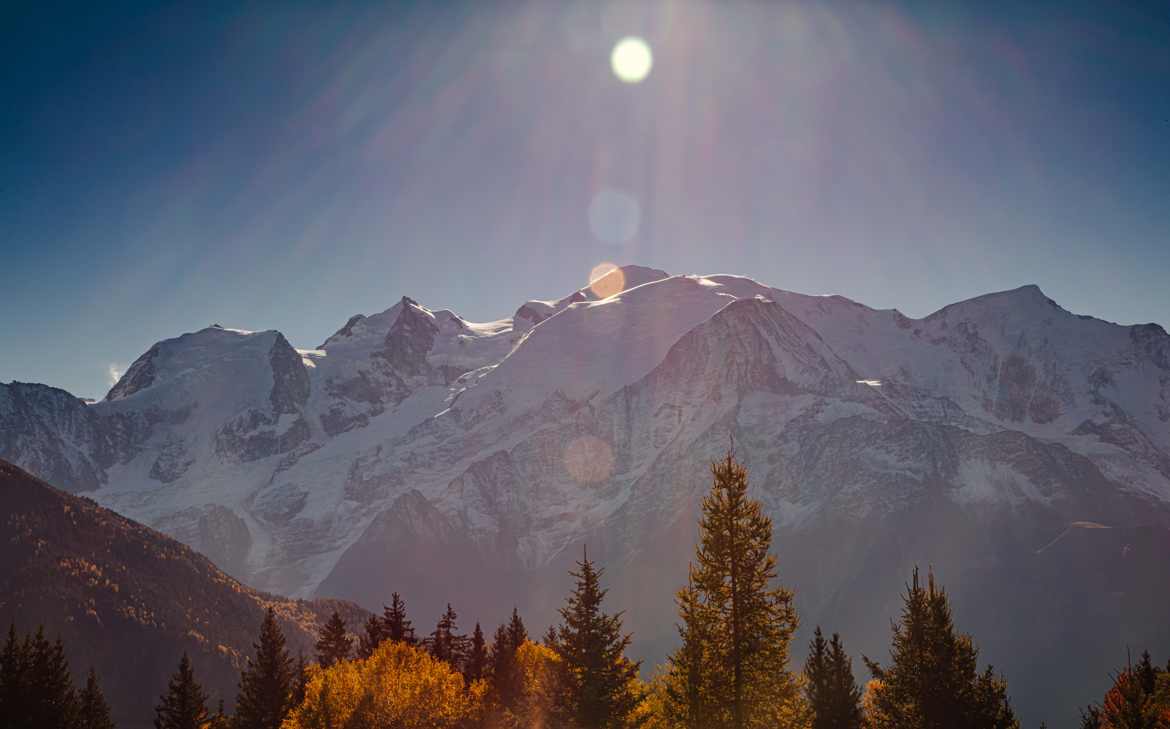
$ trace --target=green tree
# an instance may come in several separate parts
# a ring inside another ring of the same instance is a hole
[[[43,629],[39,627],[35,635],[26,639],[21,650],[24,654],[23,698],[24,714],[32,727],[60,727],[71,729],[79,724],[79,703],[62,643],[59,639],[53,642],[46,639]]]
[[[286,647],[285,638],[277,623],[274,610],[270,607],[267,611],[261,626],[259,641],[253,645],[256,653],[242,673],[236,707],[235,723],[236,729],[278,729],[293,707],[295,684],[294,665]]]
[[[862,715],[860,706],[861,692],[852,673],[852,661],[845,652],[839,636],[835,633],[830,641],[825,640],[819,625],[815,631],[808,658],[805,665],[805,695],[813,718],[812,729],[859,729],[862,725]]]
[[[385,627],[382,621],[376,615],[372,615],[367,619],[364,632],[359,638],[357,650],[357,657],[364,659],[368,659],[385,639]]]
[[[477,622],[470,640],[464,668],[464,677],[470,683],[485,678],[489,667],[489,656],[485,638],[479,623]]]
[[[116,729],[111,716],[111,710],[102,693],[95,671],[91,668],[88,674],[86,684],[79,697],[79,729]]]
[[[497,628],[490,653],[490,698],[493,703],[507,710],[514,711],[517,707],[523,692],[523,678],[516,660],[516,652],[527,640],[527,631],[515,607],[508,623]]]
[[[601,609],[607,590],[601,587],[600,579],[603,571],[596,568],[585,552],[577,570],[570,573],[577,581],[560,612],[563,621],[558,630],[554,649],[560,657],[566,704],[563,708],[571,722],[582,729],[621,729],[639,725],[634,714],[643,697],[637,689],[637,677],[640,663],[626,659],[625,652],[631,641],[630,635],[622,633],[622,613],[607,614]]]
[[[923,587],[916,568],[905,596],[901,620],[893,626],[890,666],[885,667],[867,658],[866,663],[875,679],[867,700],[870,727],[876,729],[1014,729],[1019,726],[1007,698],[1005,682],[994,674],[990,666],[981,674],[977,669],[978,651],[969,635],[956,633],[946,592],[935,585],[933,574],[929,575],[927,585]]]
[[[730,454],[712,465],[713,488],[702,502],[699,542],[687,585],[678,596],[683,644],[670,658],[668,666],[672,700],[667,703],[672,720],[694,729],[739,729],[798,726],[806,720],[799,679],[788,668],[789,643],[798,622],[790,591],[776,585],[776,559],[771,555],[772,521],[763,514],[760,504],[747,496],[749,474]],[[702,717],[703,724],[691,723]]]
[[[322,628],[315,646],[318,656],[318,662],[324,669],[335,663],[349,658],[352,648],[352,640],[347,631],[346,624],[336,609]]]
[[[437,659],[446,662],[457,669],[461,669],[466,652],[466,636],[458,634],[457,615],[452,606],[448,603],[447,607],[427,641],[427,647],[432,656]]]
[[[414,646],[417,642],[412,622],[407,618],[405,604],[399,593],[393,592],[390,606],[384,606],[383,627],[383,632],[386,639]]]
[[[184,652],[177,671],[170,679],[167,692],[160,698],[160,702],[156,707],[155,729],[206,729],[209,723],[209,718],[206,702],[208,697],[195,678],[189,657]]]

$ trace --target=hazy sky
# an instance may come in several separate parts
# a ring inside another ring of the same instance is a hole
[[[591,266],[603,260],[652,265],[674,272],[735,272],[797,292],[834,293],[920,317],[954,300],[1033,282],[1068,309],[1126,323],[1170,320],[1170,3],[1113,2],[808,2],[491,2],[395,4],[277,2],[130,6],[21,11],[6,7],[0,34],[0,378],[47,382],[84,396],[103,396],[111,377],[157,340],[211,324],[283,331],[296,346],[314,347],[354,313],[381,311],[404,294],[477,320],[508,316],[526,299],[559,297],[583,285]],[[610,49],[628,34],[645,38],[653,53],[652,71],[642,83],[622,83],[610,70]]]

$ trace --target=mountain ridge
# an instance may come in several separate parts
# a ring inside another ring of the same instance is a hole
[[[297,350],[277,332],[201,331],[179,352],[169,339],[154,346],[158,379],[126,396],[90,405],[0,384],[0,423],[12,424],[0,443],[0,456],[64,478],[61,483],[182,539],[257,587],[301,597],[327,591],[377,607],[393,588],[412,595],[426,614],[451,601],[503,612],[511,609],[491,595],[493,582],[523,594],[537,622],[551,618],[563,569],[584,542],[611,569],[632,613],[646,613],[638,633],[646,656],[660,655],[669,641],[669,596],[684,577],[677,555],[690,550],[695,502],[705,487],[703,473],[733,438],[790,559],[803,610],[813,617],[846,614],[864,646],[883,621],[840,611],[841,595],[865,600],[862,586],[889,591],[866,576],[908,570],[911,553],[965,574],[1014,576],[1013,565],[1078,521],[1098,521],[1123,529],[1170,524],[1170,336],[1145,324],[1127,327],[1068,313],[1033,285],[959,301],[918,320],[835,296],[798,295],[734,275],[671,275],[651,269],[621,269],[557,300],[521,302],[513,319],[477,323],[404,297],[384,312],[352,318],[316,350]],[[914,552],[889,541],[917,517],[953,524]],[[973,543],[969,561],[951,553],[950,536]],[[971,530],[973,523],[1004,540],[997,546]],[[410,558],[423,559],[437,577],[410,567]],[[663,566],[650,574],[640,558]]]

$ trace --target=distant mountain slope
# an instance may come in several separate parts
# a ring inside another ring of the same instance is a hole
[[[265,608],[274,606],[294,653],[302,650],[311,658],[316,631],[333,609],[338,609],[356,629],[364,613],[351,603],[330,600],[296,601],[256,592],[227,576],[206,558],[174,540],[81,498],[61,492],[9,463],[0,460],[0,610],[0,625],[15,623],[20,631],[30,631],[43,624],[49,636],[63,638],[72,668],[81,678],[91,665],[97,670],[120,727],[145,726],[153,715],[152,708],[184,650],[190,653],[199,677],[213,698],[234,702],[239,668],[251,651]]]

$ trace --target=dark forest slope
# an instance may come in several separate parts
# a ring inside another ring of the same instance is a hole
[[[294,654],[301,649],[310,658],[317,627],[337,608],[355,629],[365,615],[351,603],[327,600],[298,601],[260,593],[227,576],[206,558],[176,541],[84,499],[61,491],[0,459],[0,621],[6,628],[12,621],[22,633],[43,624],[49,637],[62,637],[76,678],[92,667],[97,670],[120,727],[148,726],[152,708],[184,650],[191,655],[196,671],[215,702],[221,696],[229,706],[234,700],[239,667],[246,659],[267,606],[274,606]]]

